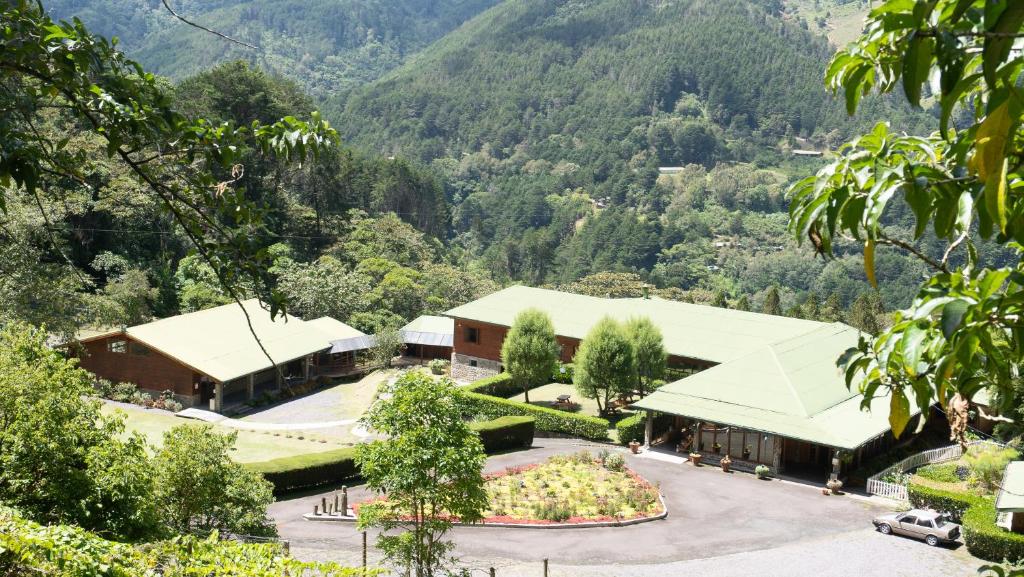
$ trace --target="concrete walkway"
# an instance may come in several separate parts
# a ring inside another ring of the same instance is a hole
[[[189,408],[176,413],[178,417],[194,419],[216,424],[227,427],[238,429],[261,431],[284,431],[311,430],[352,425],[358,421],[354,419],[320,422],[290,423],[270,423],[254,421],[248,421],[227,417],[218,413],[194,408]]]

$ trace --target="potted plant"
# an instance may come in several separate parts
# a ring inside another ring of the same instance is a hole
[[[839,494],[843,486],[843,482],[837,478],[832,478],[834,479],[830,479],[826,482],[826,486],[832,494]]]
[[[700,464],[702,457],[701,453],[692,452],[688,454],[690,460],[694,466],[700,466]]]
[[[713,444],[712,449],[715,454],[719,454],[721,451],[722,446],[717,442]]]
[[[743,449],[742,454],[742,459],[745,460],[749,460],[752,450],[752,445],[748,445]]]
[[[760,480],[768,479],[770,475],[770,468],[767,466],[762,464],[755,467],[755,473]]]
[[[641,445],[638,441],[634,439],[629,444],[630,451],[634,454],[638,454]]]
[[[720,464],[723,472],[729,472],[732,461],[729,455],[726,455],[721,459]]]

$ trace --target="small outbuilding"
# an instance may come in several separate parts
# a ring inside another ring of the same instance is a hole
[[[1024,533],[1024,461],[1011,461],[1005,468],[1001,485],[995,505],[997,511],[1004,522],[1003,526],[1011,531],[1018,533]]]
[[[184,406],[199,406],[221,412],[226,405],[244,402],[265,391],[274,391],[291,382],[305,382],[318,376],[342,374],[357,370],[355,363],[331,352],[333,342],[367,336],[342,322],[326,317],[308,321],[292,316],[280,316],[273,320],[257,299],[252,299],[204,310],[175,316],[135,326],[80,335],[74,351],[80,358],[81,366],[101,378],[116,382],[130,382],[155,396],[169,390]]]
[[[451,359],[454,341],[455,322],[453,318],[440,316],[424,315],[417,318],[401,328],[400,332],[405,348],[404,356],[417,358],[421,361],[433,359]]]

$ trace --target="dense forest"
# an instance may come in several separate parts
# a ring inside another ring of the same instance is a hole
[[[248,124],[322,109],[343,135],[344,145],[297,169],[249,155],[239,182],[247,196],[268,206],[272,285],[290,298],[299,314],[331,314],[369,332],[448,307],[513,281],[602,294],[637,294],[645,282],[667,297],[831,320],[850,307],[866,318],[907,304],[923,274],[919,262],[880,248],[876,264],[881,294],[870,295],[857,246],[841,247],[830,261],[797,247],[787,231],[788,183],[819,168],[823,159],[793,155],[798,148],[829,154],[850,135],[881,118],[908,132],[929,132],[936,124],[929,99],[920,112],[886,99],[868,98],[856,122],[822,86],[823,69],[832,52],[822,7],[849,3],[783,3],[771,0],[583,1],[311,2],[228,1],[175,3],[179,12],[260,47],[256,52],[187,26],[151,2],[57,0],[45,5],[59,17],[78,16],[102,32],[119,35],[128,54],[172,78],[176,105],[191,116]],[[139,192],[137,185],[112,165],[94,167],[95,186],[57,183],[77,190],[77,202],[47,205],[45,221],[32,206],[15,207],[4,224],[8,268],[32,273],[17,280],[0,280],[0,300],[35,322],[68,319],[66,325],[129,323],[222,302],[228,297],[173,223]],[[41,124],[54,134],[75,133],[55,112]],[[894,234],[910,238],[911,214],[891,216]],[[84,137],[75,145],[93,151],[99,144]]]
[[[154,72],[179,80],[224,62],[241,59],[275,74],[285,75],[297,81],[310,94],[319,99],[378,78],[402,63],[405,59],[499,0],[296,0],[177,0],[171,3],[178,14],[251,45],[254,49],[229,42],[174,19],[160,3],[149,0],[53,0],[44,3],[55,18],[80,17],[94,33],[118,37],[127,51]]]

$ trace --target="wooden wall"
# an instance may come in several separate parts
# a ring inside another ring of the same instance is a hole
[[[178,396],[189,397],[199,392],[193,390],[193,383],[198,381],[198,375],[192,369],[149,347],[146,355],[137,354],[132,345],[134,341],[126,335],[115,335],[81,344],[84,350],[80,355],[80,366],[102,378],[115,382],[131,382],[142,388],[157,394],[170,388]],[[127,351],[123,353],[109,351],[109,342],[122,340],[127,343]],[[135,343],[137,347],[143,343]]]

